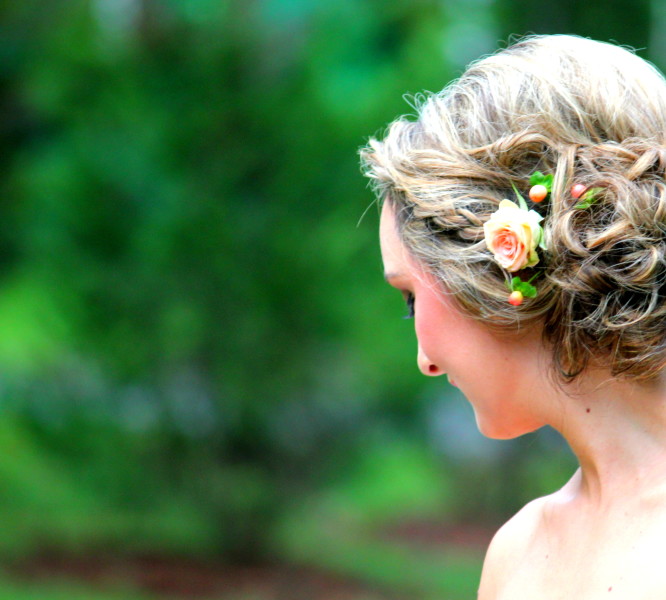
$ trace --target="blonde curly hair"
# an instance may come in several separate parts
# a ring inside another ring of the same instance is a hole
[[[654,67],[626,49],[576,36],[532,36],[472,64],[464,74],[441,92],[420,98],[416,120],[401,117],[391,124],[383,140],[371,139],[361,153],[365,173],[373,180],[379,200],[389,202],[395,210],[401,239],[416,259],[440,281],[444,292],[452,294],[463,311],[501,331],[514,331],[540,323],[552,350],[557,372],[570,381],[592,364],[609,367],[613,375],[649,381],[666,366],[666,81]],[[537,274],[538,296],[516,307],[507,304],[506,276],[485,246],[483,226],[503,198],[515,199],[514,185],[526,198],[530,174],[537,170],[555,175],[550,198],[536,209],[543,214],[548,251],[540,251],[541,263],[524,275]],[[591,206],[582,209],[571,193],[573,183],[602,189]]]

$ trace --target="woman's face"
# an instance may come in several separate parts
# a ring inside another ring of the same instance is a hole
[[[480,431],[491,438],[511,438],[535,430],[546,423],[537,413],[530,399],[550,388],[546,374],[546,356],[539,331],[531,331],[519,337],[507,339],[497,337],[482,324],[461,313],[432,276],[417,265],[404,246],[398,235],[393,210],[386,202],[381,213],[380,240],[386,278],[389,284],[401,291],[413,312],[418,346],[417,363],[424,375],[433,376],[447,374],[451,383],[459,387],[473,406]]]

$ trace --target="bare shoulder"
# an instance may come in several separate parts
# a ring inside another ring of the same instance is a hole
[[[666,531],[666,496],[660,492],[652,497],[629,498],[618,504],[606,505],[602,512],[597,504],[585,504],[576,493],[579,486],[578,475],[574,475],[570,482],[557,492],[529,503],[496,533],[486,555],[479,591],[479,600],[517,600],[536,598],[600,598],[612,591],[615,598],[666,598],[666,573],[663,568]]]
[[[485,557],[479,592],[478,600],[487,600],[494,599],[503,585],[505,579],[511,575],[515,568],[528,553],[533,539],[539,530],[548,502],[557,494],[536,499],[526,505],[514,516],[498,530],[492,540]]]

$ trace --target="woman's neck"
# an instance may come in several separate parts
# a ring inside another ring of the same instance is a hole
[[[591,371],[580,380],[554,393],[550,403],[552,415],[548,422],[563,435],[580,462],[581,470],[574,491],[579,497],[600,506],[614,503],[617,499],[640,498],[666,488],[666,379],[648,384],[620,380]]]

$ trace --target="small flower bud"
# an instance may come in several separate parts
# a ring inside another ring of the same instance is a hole
[[[536,203],[543,201],[546,197],[548,193],[548,189],[543,185],[538,184],[531,187],[529,192],[529,196],[532,201]]]
[[[587,188],[582,184],[575,184],[571,189],[571,195],[576,199],[580,198]]]
[[[509,303],[514,306],[518,306],[522,304],[523,300],[523,295],[520,291],[516,290],[511,293],[508,299]]]

